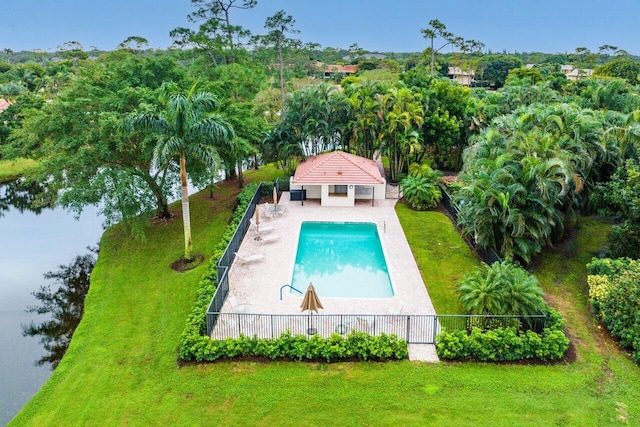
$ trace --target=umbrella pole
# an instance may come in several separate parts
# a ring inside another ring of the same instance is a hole
[[[314,311],[310,310],[309,323],[308,332],[307,330],[308,335],[314,335],[318,332],[317,331],[313,326],[312,315],[313,317],[313,312]]]

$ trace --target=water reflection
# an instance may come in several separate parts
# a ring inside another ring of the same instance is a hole
[[[47,198],[48,188],[46,184],[36,182],[22,179],[4,183],[0,183],[0,217],[4,216],[5,213],[11,209],[15,209],[22,213],[26,211],[39,215],[43,210],[51,207],[50,203],[46,202]]]
[[[88,206],[78,219],[61,208],[44,208],[38,195],[43,186],[26,186],[22,183],[0,184],[0,269],[0,360],[0,426],[6,425],[20,409],[37,391],[50,375],[49,365],[37,366],[34,362],[46,353],[38,341],[40,337],[23,336],[23,325],[42,322],[48,315],[26,312],[24,308],[39,303],[32,295],[44,284],[43,273],[52,270],[56,270],[56,266],[68,263],[77,254],[83,254],[87,245],[96,244],[103,232],[103,218],[99,216],[97,207]],[[17,206],[6,206],[15,201]],[[32,202],[41,206],[34,208]]]
[[[69,345],[73,334],[83,315],[85,298],[89,289],[90,275],[96,261],[97,248],[88,247],[90,253],[78,256],[68,265],[60,265],[58,271],[44,273],[44,279],[53,280],[58,285],[57,289],[52,289],[50,285],[41,286],[39,290],[32,293],[43,305],[28,308],[27,312],[40,314],[49,314],[49,319],[39,324],[32,322],[28,325],[23,325],[23,336],[37,336],[47,353],[37,361],[37,365],[51,364],[53,369],[58,365]]]

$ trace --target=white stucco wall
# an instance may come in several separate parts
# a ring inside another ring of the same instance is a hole
[[[333,186],[328,184],[323,184],[322,189],[321,206],[343,207],[347,207],[354,206],[355,187],[352,184],[347,187],[347,195],[334,196],[330,195],[330,191]]]
[[[299,190],[303,189],[306,190],[306,195],[308,199],[321,199],[321,185],[301,185],[293,183],[291,177],[290,184],[290,190]]]
[[[294,184],[291,178],[290,183],[290,190],[299,190],[304,188],[307,199],[320,199],[322,206],[332,206],[336,207],[349,206],[354,206],[354,200],[371,200],[373,191],[374,200],[381,200],[385,199],[386,194],[386,184],[366,185],[347,185],[347,196],[330,196],[329,194],[334,184],[328,184],[306,185]]]

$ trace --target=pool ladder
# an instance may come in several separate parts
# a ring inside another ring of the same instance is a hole
[[[283,293],[282,292],[284,288],[288,287],[296,291],[302,295],[303,293],[303,292],[292,286],[288,284],[284,284],[286,285],[281,286],[280,291],[280,299],[281,301],[283,297]]]
[[[377,222],[377,227],[379,227],[382,223],[384,233],[386,234],[386,221],[384,220]]]

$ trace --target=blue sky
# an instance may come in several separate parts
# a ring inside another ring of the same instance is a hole
[[[428,44],[419,31],[432,19],[439,19],[455,35],[482,41],[492,52],[513,51],[573,52],[576,47],[584,46],[595,52],[603,44],[613,45],[640,56],[640,33],[637,26],[640,21],[640,2],[636,0],[535,0],[448,1],[418,0],[259,0],[257,8],[247,11],[235,11],[232,20],[257,34],[264,33],[264,19],[282,8],[295,18],[299,38],[306,42],[318,42],[324,47],[347,47],[354,43],[367,50],[407,52],[423,50]],[[54,50],[66,41],[77,40],[88,50],[92,45],[105,50],[113,49],[126,38],[133,35],[145,37],[152,48],[167,48],[171,43],[169,31],[179,26],[191,26],[186,17],[192,10],[189,0],[3,0],[0,30],[0,49],[27,50],[37,49]]]

